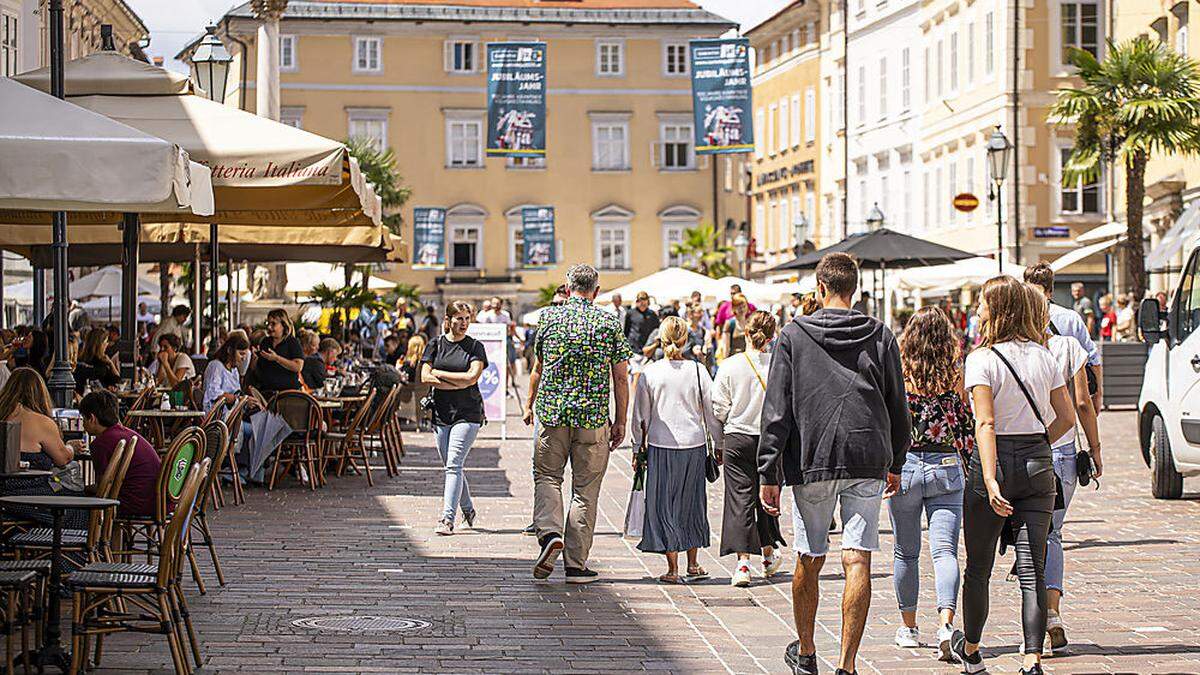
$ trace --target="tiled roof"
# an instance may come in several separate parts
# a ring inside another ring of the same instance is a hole
[[[594,24],[683,25],[702,25],[736,28],[736,23],[700,8],[690,0],[443,0],[436,2],[429,0],[291,0],[284,15],[285,19],[445,21],[555,23]],[[254,18],[248,1],[228,12],[233,17]]]

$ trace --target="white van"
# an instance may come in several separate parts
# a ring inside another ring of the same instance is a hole
[[[1147,298],[1140,306],[1138,322],[1144,339],[1150,346],[1139,401],[1139,435],[1143,457],[1151,471],[1151,488],[1153,496],[1160,499],[1177,499],[1182,495],[1184,477],[1200,475],[1200,245],[1194,245],[1164,317],[1156,300]]]

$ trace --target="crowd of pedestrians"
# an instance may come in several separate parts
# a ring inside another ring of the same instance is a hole
[[[983,285],[977,311],[978,342],[964,339],[960,318],[932,305],[914,313],[899,336],[861,309],[857,264],[845,254],[828,254],[816,269],[817,291],[779,312],[758,311],[737,290],[711,314],[697,295],[654,312],[645,293],[627,308],[619,297],[599,307],[599,273],[587,264],[571,267],[554,303],[543,312],[532,344],[533,362],[525,422],[535,425],[533,531],[539,545],[532,576],[546,580],[563,557],[567,583],[589,583],[600,575],[588,565],[601,485],[612,451],[623,445],[628,421],[634,468],[645,495],[636,548],[665,559],[659,583],[682,584],[709,578],[697,554],[713,542],[708,515],[708,482],[723,481],[724,491],[719,553],[737,558],[730,584],[741,588],[778,573],[783,563],[782,502],[788,502],[796,557],[792,587],[797,638],[783,651],[792,673],[817,673],[815,622],[831,531],[840,530],[840,557],[844,580],[838,673],[852,674],[870,608],[872,554],[879,549],[881,508],[886,501],[893,532],[893,588],[901,622],[894,639],[899,647],[921,646],[919,594],[923,519],[933,570],[936,606],[923,610],[934,623],[939,659],[959,662],[969,674],[985,670],[979,649],[989,612],[989,583],[997,551],[1015,550],[1013,573],[1021,583],[1023,674],[1040,674],[1047,633],[1054,654],[1068,646],[1061,604],[1064,588],[1062,526],[1075,486],[1101,476],[1103,468],[1096,420],[1101,363],[1084,314],[1052,304],[1053,272],[1044,264],[1029,268],[1024,281],[1001,275]],[[463,504],[447,482],[447,513]],[[565,507],[562,487],[567,463],[573,479]]]

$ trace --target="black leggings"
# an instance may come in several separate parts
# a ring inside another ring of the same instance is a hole
[[[1044,574],[1047,541],[1055,499],[1055,481],[1049,444],[1042,435],[997,436],[997,465],[996,476],[1002,495],[1014,508],[1008,520],[996,514],[989,503],[977,452],[971,461],[967,488],[964,492],[964,535],[967,560],[963,584],[962,614],[966,641],[979,644],[989,611],[989,580],[994,564],[998,542],[1007,527],[1011,527],[1016,551],[1016,570],[1022,593],[1022,619],[1025,650],[1041,653],[1046,628],[1046,592]]]

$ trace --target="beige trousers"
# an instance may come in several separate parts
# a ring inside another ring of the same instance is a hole
[[[534,523],[539,539],[546,534],[561,534],[564,539],[564,562],[567,567],[585,569],[592,542],[602,481],[609,459],[609,430],[607,425],[596,429],[565,427],[540,427],[534,454]],[[572,495],[569,511],[564,522],[562,487],[565,467],[569,458],[572,469]]]

